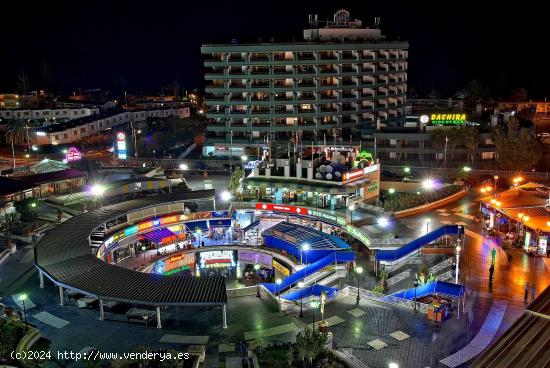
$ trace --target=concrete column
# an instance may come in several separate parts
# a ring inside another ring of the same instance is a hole
[[[59,290],[60,304],[62,307],[64,304],[64,291],[62,286],[59,286]]]
[[[39,282],[40,288],[44,288],[44,278],[43,271],[41,270],[39,270]]]
[[[284,176],[285,178],[289,178],[290,176],[290,167],[288,162],[287,160],[284,166]]]
[[[158,329],[162,328],[161,316],[160,312],[160,308],[158,305],[156,308],[157,327]]]
[[[313,165],[310,161],[310,163],[308,163],[307,172],[307,178],[308,180],[312,180],[313,179],[313,175],[314,171]]]
[[[214,197],[213,200],[212,199],[213,202],[213,206],[215,212],[216,210],[216,201]]]
[[[302,163],[300,162],[299,161],[296,165],[296,177],[298,178],[302,178]]]
[[[99,299],[99,304],[100,318],[98,319],[103,320],[104,320],[104,303],[102,299]]]
[[[270,169],[269,167],[265,169],[265,175],[266,177],[270,177],[271,175],[271,167]]]
[[[223,307],[223,328],[226,329],[227,327],[227,321],[226,308],[226,304],[224,304]]]

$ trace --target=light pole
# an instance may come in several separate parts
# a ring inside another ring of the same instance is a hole
[[[426,227],[426,234],[430,233],[429,232],[429,225],[431,221],[431,218],[427,218],[425,219]]]
[[[307,262],[307,253],[310,249],[310,247],[309,243],[305,243],[301,246],[300,257],[300,261],[302,265],[303,263],[302,259],[303,255],[304,250],[306,253],[306,264]]]
[[[315,309],[317,309],[319,305],[319,302],[315,300],[313,300],[310,302],[310,306],[312,310],[312,328],[314,331],[315,327],[315,317],[314,312],[315,314]]]
[[[278,280],[277,278],[275,282],[276,284],[276,285],[280,287],[280,286],[282,282],[282,280],[278,278]],[[278,299],[279,303],[281,302],[280,295],[280,290],[278,290]]]
[[[257,278],[257,272],[260,268],[260,265],[256,263],[254,266],[255,274],[257,289],[256,297],[260,298],[261,297],[259,288],[259,284]]]
[[[305,282],[302,281],[298,282],[298,286],[300,289],[300,310],[299,317],[303,317],[303,291],[304,283]]]
[[[145,342],[146,350],[149,350],[148,337],[148,322],[149,316],[147,315],[143,315],[142,317],[145,323]]]
[[[497,182],[499,178],[498,174],[497,176],[496,174],[494,177],[494,192],[495,198],[498,198],[497,191]]]
[[[356,305],[358,306],[360,302],[360,294],[359,290],[360,286],[360,276],[363,272],[363,268],[360,266],[359,266],[355,269],[357,276],[357,290]]]
[[[355,206],[356,205],[352,204],[348,207],[350,211],[350,225],[353,225],[353,211],[355,210]]]
[[[417,297],[417,293],[418,281],[416,278],[413,282],[414,290],[414,313],[417,313],[417,303],[416,301]]]
[[[143,258],[143,262],[145,266],[146,260],[146,256],[145,252],[147,248],[146,247],[145,245],[142,246]]]
[[[27,295],[24,293],[19,296],[19,300],[22,301],[24,313],[24,319],[25,327],[25,331],[28,331],[28,327],[26,309],[25,300],[27,299]]]
[[[456,248],[456,261],[455,280],[455,284],[458,284],[459,274],[459,269],[460,253],[461,249],[460,242],[459,239]]]

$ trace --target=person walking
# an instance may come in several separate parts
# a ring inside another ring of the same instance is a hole
[[[536,295],[536,286],[534,282],[531,285],[531,300],[533,301],[535,299]]]
[[[525,286],[524,295],[524,301],[526,304],[528,300],[529,286],[529,282],[527,282]]]
[[[490,273],[489,277],[490,276],[489,280],[491,283],[493,279],[494,269],[494,264],[491,264],[489,271]]]

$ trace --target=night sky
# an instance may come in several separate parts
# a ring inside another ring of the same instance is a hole
[[[507,97],[512,89],[519,86],[525,87],[532,98],[544,98],[549,94],[550,72],[547,50],[550,44],[548,26],[549,6],[532,1],[514,2],[491,2],[480,0],[474,2],[454,1],[423,2],[419,1],[215,1],[204,0],[184,1],[84,1],[20,1],[2,2],[1,6],[2,28],[0,60],[0,92],[14,90],[16,76],[23,70],[29,73],[33,88],[42,86],[42,65],[46,62],[51,72],[50,83],[58,90],[69,92],[76,88],[98,88],[133,91],[158,91],[162,86],[176,79],[185,89],[202,88],[204,84],[200,45],[205,43],[228,42],[233,38],[243,41],[274,38],[278,41],[302,38],[302,30],[307,24],[308,14],[319,14],[320,21],[330,17],[340,7],[351,11],[352,18],[362,19],[365,24],[372,24],[374,16],[380,16],[382,31],[391,39],[409,40],[409,85],[422,95],[434,88],[445,95],[463,87],[471,78],[476,78],[497,96]]]

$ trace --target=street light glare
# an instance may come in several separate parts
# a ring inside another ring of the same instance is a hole
[[[222,201],[226,201],[226,202],[231,200],[232,198],[232,194],[228,191],[226,190],[221,193],[221,197]]]
[[[456,247],[456,251],[459,252],[461,251],[461,246],[459,245],[457,246]]]
[[[359,265],[356,269],[356,273],[361,274],[363,273],[363,268],[360,266]]]
[[[389,194],[394,194],[395,193],[395,189],[393,188],[391,188],[388,190]]]
[[[387,227],[389,225],[389,221],[388,218],[384,217],[379,217],[377,221],[378,225],[383,228]]]
[[[431,179],[425,179],[422,183],[423,188],[427,190],[429,190],[433,189],[434,183],[435,182]]]
[[[24,293],[19,295],[19,300],[22,301],[27,299],[27,294]]]
[[[188,168],[188,166],[186,164],[182,163],[179,165],[179,169],[182,170],[187,170]]]
[[[354,206],[356,205],[352,204],[348,207],[350,211],[354,211],[356,207]]]
[[[425,221],[426,223],[430,223],[431,222],[431,218],[426,218]]]
[[[241,156],[241,158],[242,161],[247,161],[248,159],[249,158],[245,155]]]
[[[410,167],[404,167],[404,171],[405,173],[409,173],[410,171]]]
[[[299,283],[298,281],[298,286],[299,288],[303,288],[304,286],[304,282],[300,281]]]
[[[277,285],[279,285],[283,282],[282,281],[281,279],[276,279],[276,281],[275,281]]]
[[[463,166],[463,171],[466,172],[470,172],[471,170],[471,168],[467,166],[465,166],[464,168]]]
[[[254,267],[255,271],[256,270],[260,269],[260,265],[259,264],[255,264]]]
[[[310,249],[310,244],[308,243],[304,243],[302,246],[302,250],[307,251],[311,250]]]
[[[99,184],[94,184],[96,185],[92,185],[91,190],[91,194],[95,196],[101,196],[105,192],[105,188],[103,185]]]
[[[397,363],[391,362],[390,362],[388,366],[388,368],[399,368],[399,365]]]

